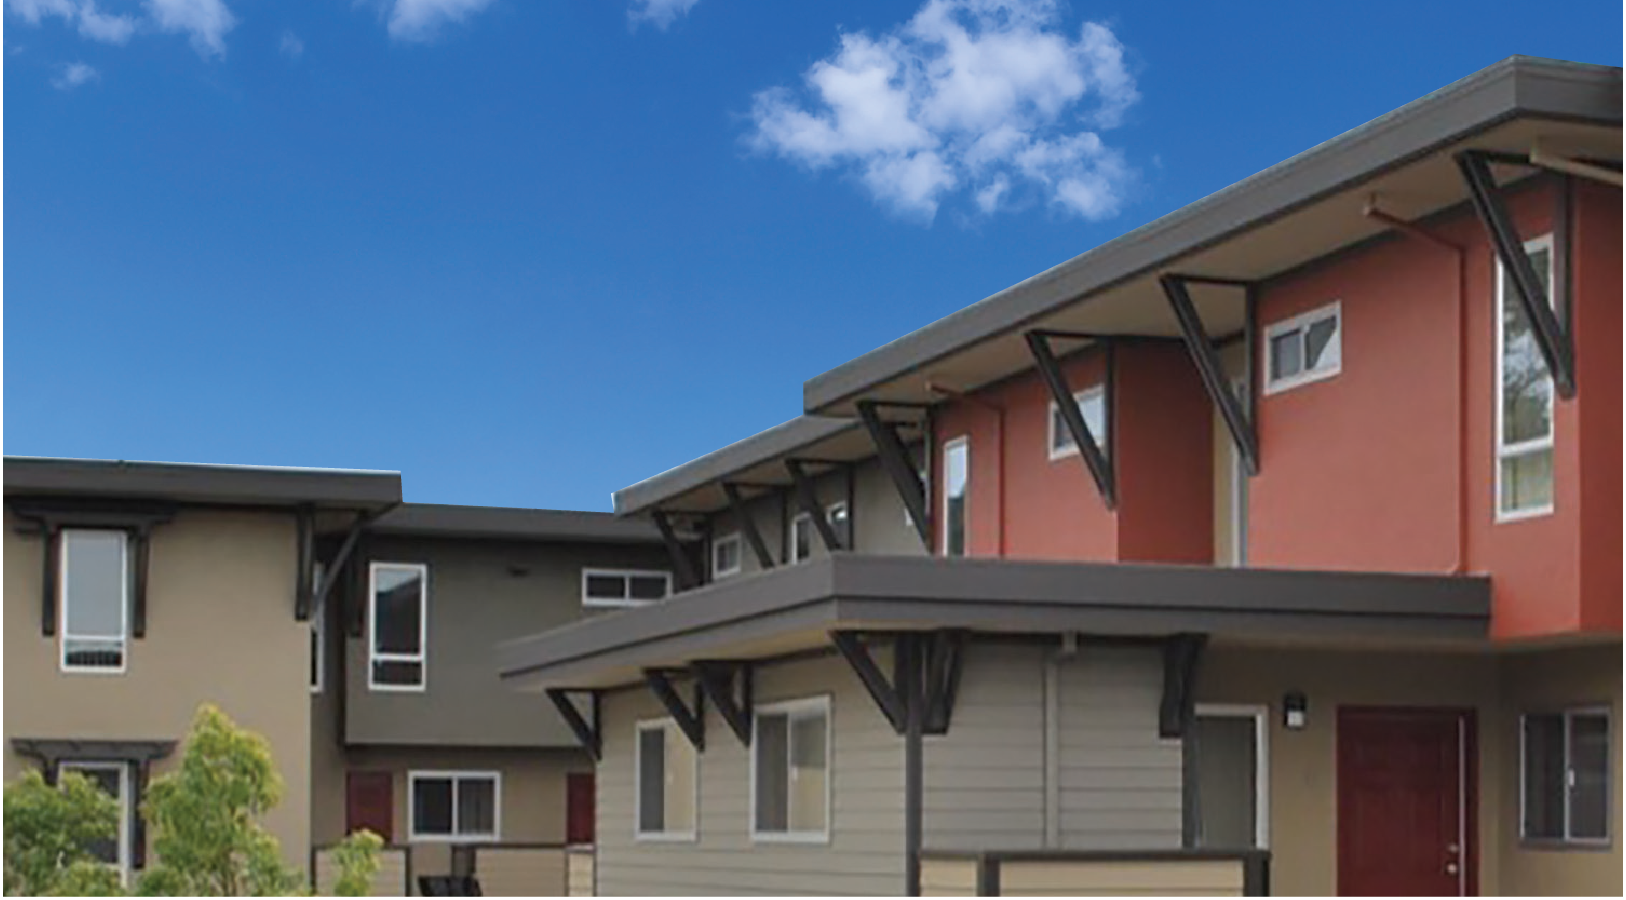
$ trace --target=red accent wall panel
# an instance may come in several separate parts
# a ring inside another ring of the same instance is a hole
[[[1582,412],[1580,443],[1583,477],[1581,502],[1581,629],[1619,634],[1622,629],[1622,341],[1622,191],[1592,181],[1575,181],[1574,259],[1573,272],[1577,305],[1575,327],[1579,390],[1576,396]]]
[[[1118,388],[1123,401],[1118,410],[1119,442],[1119,560],[1208,564],[1213,562],[1213,406],[1183,345],[1167,343],[1134,345],[1118,351]]]

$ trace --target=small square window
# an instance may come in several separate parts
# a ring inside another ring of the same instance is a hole
[[[1105,385],[1096,385],[1074,394],[1074,400],[1089,432],[1104,456],[1110,456],[1110,440]],[[1050,424],[1049,459],[1056,460],[1078,454],[1078,447],[1060,407],[1053,402],[1049,406]]]
[[[713,543],[712,552],[713,578],[721,578],[738,574],[742,568],[742,540],[740,534],[736,532],[717,538]]]
[[[496,840],[500,833],[500,775],[495,772],[410,772],[409,777],[412,840]]]
[[[1269,394],[1337,375],[1341,369],[1341,303],[1336,302],[1274,324],[1266,328],[1265,393]]]

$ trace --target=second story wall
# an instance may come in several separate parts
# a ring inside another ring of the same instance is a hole
[[[370,690],[368,676],[369,627],[364,617],[360,635],[344,639],[345,743],[374,744],[510,747],[575,746],[574,738],[545,697],[508,690],[498,679],[493,650],[500,641],[565,625],[584,616],[582,574],[583,568],[669,570],[669,560],[660,545],[436,539],[381,535],[367,537],[361,562],[423,563],[428,568],[426,655],[422,690]],[[365,579],[361,580],[362,610],[366,610]]]

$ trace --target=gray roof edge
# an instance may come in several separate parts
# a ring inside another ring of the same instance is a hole
[[[369,530],[387,535],[461,538],[474,538],[624,543],[659,543],[660,535],[651,523],[622,518],[608,512],[420,503],[404,503],[386,513],[369,526]]]
[[[41,457],[4,457],[4,487],[6,494],[34,494],[185,499],[200,502],[263,502],[277,504],[304,502],[325,502],[380,508],[400,502],[402,495],[401,474],[388,471],[256,466]]]
[[[787,421],[612,493],[612,506],[616,515],[630,515],[649,510],[664,501],[767,460],[788,454],[858,426],[857,420],[804,415]]]
[[[1006,333],[1097,291],[1264,224],[1314,200],[1370,178],[1392,166],[1517,115],[1592,120],[1607,124],[1621,122],[1621,68],[1514,55],[1410,102],[890,342],[804,381],[804,410],[814,414],[983,339]]]

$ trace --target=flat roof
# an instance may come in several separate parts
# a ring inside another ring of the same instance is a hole
[[[153,499],[187,503],[234,505],[291,505],[308,503],[323,507],[378,511],[402,500],[402,475],[391,471],[279,467],[214,464],[8,456],[3,461],[5,494],[9,495],[96,497]]]
[[[803,387],[804,409],[809,413],[841,415],[862,396],[911,401],[930,394],[924,382],[934,379],[969,390],[1030,365],[1016,331],[1031,327],[1061,327],[1122,333],[1178,333],[1152,276],[1179,263],[1203,274],[1262,279],[1388,231],[1386,224],[1365,220],[1359,212],[1364,191],[1381,191],[1386,211],[1412,220],[1461,203],[1467,194],[1444,151],[1470,139],[1495,149],[1525,152],[1539,138],[1619,159],[1622,110],[1621,68],[1515,56],[1495,64],[898,339],[807,380]],[[1230,328],[1241,327],[1235,313],[1196,298],[1203,315]],[[1095,319],[1067,321],[1070,308],[1089,298]],[[1240,248],[1235,238],[1250,235]]]
[[[413,503],[407,503],[389,511],[368,527],[371,532],[382,534],[460,538],[660,544],[659,531],[650,522],[622,518],[603,512]]]
[[[758,483],[789,484],[786,471],[762,465],[801,455],[848,460],[864,459],[874,454],[858,420],[804,415],[780,424],[613,493],[611,502],[617,515],[630,515],[669,505],[676,511],[707,511],[727,505],[716,483],[737,478]],[[689,502],[672,504],[681,499]]]
[[[1491,594],[1489,578],[1194,566],[1044,562],[995,559],[837,554],[796,565],[722,580],[663,603],[608,614],[502,644],[498,649],[499,672],[506,683],[521,689],[614,687],[639,681],[643,668],[684,665],[696,659],[754,659],[828,645],[830,630],[910,630],[954,628],[993,633],[1072,633],[1119,636],[1165,636],[1181,632],[1278,637],[1479,642],[1488,638]]]

